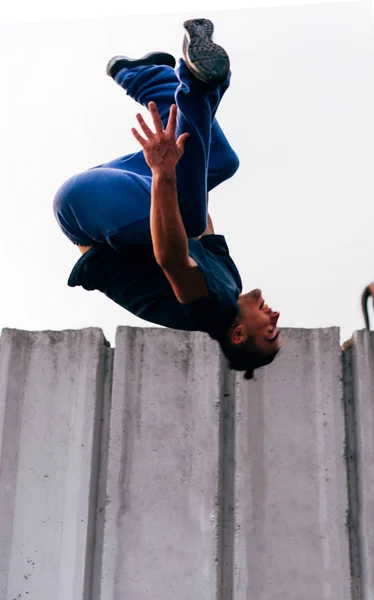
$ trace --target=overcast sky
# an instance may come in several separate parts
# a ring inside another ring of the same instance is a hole
[[[0,21],[54,21],[64,19],[114,17],[122,15],[141,14],[156,14],[180,13],[184,11],[237,9],[259,7],[272,7],[292,5],[297,6],[308,4],[325,4],[351,2],[371,2],[371,0],[177,0],[158,0],[156,4],[153,0],[140,0],[135,4],[120,0],[106,0],[104,4],[101,0],[66,0],[62,3],[50,2],[50,0],[12,0],[3,0],[0,7]]]
[[[282,6],[283,2],[229,2],[235,10],[212,11],[206,1],[207,10],[199,13],[191,2],[189,12],[179,14],[158,2],[167,15],[109,16],[120,12],[119,3],[105,3],[105,14],[99,3],[67,3],[54,14],[48,4],[38,11],[38,2],[20,12],[2,11],[0,31],[2,93],[0,97],[0,158],[2,166],[1,234],[2,288],[0,303],[0,326],[27,329],[59,329],[99,326],[113,344],[117,325],[148,326],[97,292],[67,288],[66,281],[79,253],[61,233],[52,214],[53,195],[61,183],[72,174],[138,149],[130,133],[138,107],[105,73],[106,62],[115,54],[140,55],[159,48],[180,56],[184,19],[196,16],[211,17],[216,24],[216,40],[227,48],[232,60],[232,85],[219,108],[218,119],[241,159],[241,168],[233,178],[211,194],[210,209],[216,232],[224,234],[242,276],[245,291],[259,286],[274,310],[280,310],[282,327],[341,327],[343,340],[363,327],[359,299],[363,287],[374,279],[373,241],[374,147],[374,41],[371,2],[327,3]]]

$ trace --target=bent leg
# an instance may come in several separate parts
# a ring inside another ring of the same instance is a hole
[[[61,229],[74,244],[87,247],[93,244],[107,243],[119,251],[125,244],[151,244],[150,223],[150,203],[151,173],[144,160],[143,152],[139,152],[89,170],[70,179],[58,190],[54,202],[54,212]],[[196,238],[206,230],[207,213],[206,192],[222,180],[223,167],[219,165],[218,158],[228,171],[236,171],[238,161],[233,159],[229,170],[226,161],[228,143],[217,123],[212,127],[219,102],[229,83],[229,79],[215,89],[209,89],[196,80],[181,60],[179,85],[173,84],[173,97],[164,102],[163,115],[168,116],[171,102],[175,101],[178,107],[178,118],[177,135],[187,131],[191,135],[187,141],[184,155],[177,166],[178,192],[179,206],[188,237]],[[211,170],[210,181],[208,172],[210,155],[215,157],[215,169]],[[146,80],[139,87],[145,89]],[[161,97],[166,98],[165,94],[159,94],[159,102]],[[134,84],[134,73],[130,78]],[[144,78],[145,73],[139,73]]]
[[[150,195],[151,179],[117,169],[96,168],[74,176],[61,186],[55,197],[53,207],[55,216],[63,232],[75,245],[88,247],[96,244],[107,243],[119,252],[125,244],[151,244],[150,223]]]
[[[208,192],[212,190],[220,184],[229,179],[235,174],[239,167],[239,158],[229,143],[225,135],[216,119],[214,119],[212,128],[209,155],[207,179],[207,186]]]
[[[227,89],[230,81],[230,74],[226,81],[213,88],[198,81],[191,73],[182,59],[178,71],[180,83],[175,94],[175,98],[178,109],[177,128],[176,136],[186,132],[190,134],[186,142],[184,154],[177,165],[177,182],[179,206],[188,237],[198,237],[206,230],[207,218],[207,207],[206,198],[208,190],[207,183],[207,174],[211,140],[211,129],[220,100]]]
[[[164,125],[167,123],[171,104],[175,103],[175,97],[179,84],[179,80],[173,68],[166,66],[148,66],[131,69],[124,69],[115,75],[115,81],[137,102],[146,107],[151,100],[155,102]],[[239,165],[238,157],[230,145],[216,119],[214,117],[211,128],[211,140],[208,159],[207,187],[209,191],[232,176],[236,171]],[[150,176],[150,170],[141,151],[133,154],[118,158],[105,164],[106,167],[123,169]]]

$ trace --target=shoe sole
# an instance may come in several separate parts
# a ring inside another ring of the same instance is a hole
[[[152,52],[139,59],[133,59],[120,55],[113,57],[108,63],[106,70],[107,76],[113,77],[112,72],[114,67],[117,66],[116,72],[124,68],[134,68],[140,66],[165,65],[174,68],[176,63],[175,59],[171,54],[160,52]]]
[[[184,25],[186,32],[183,45],[183,53],[186,64],[196,78],[207,83],[220,83],[226,80],[230,69],[230,63],[229,58],[226,52],[223,48],[212,41],[212,37],[214,29],[213,23],[207,19],[193,19],[185,22]]]

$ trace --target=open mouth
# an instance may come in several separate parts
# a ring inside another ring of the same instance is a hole
[[[280,330],[278,329],[276,333],[273,337],[269,339],[269,342],[272,343],[274,342],[279,338],[280,334]]]

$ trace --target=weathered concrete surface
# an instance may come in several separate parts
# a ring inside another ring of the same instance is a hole
[[[331,599],[348,600],[350,596],[350,581],[348,536],[346,528],[347,490],[344,450],[345,435],[341,377],[341,356],[338,329],[304,330],[293,329],[282,353],[272,367],[258,372],[257,381],[247,383],[238,378],[236,418],[236,531],[234,547],[234,599],[239,600],[312,600]]]
[[[203,333],[178,332],[164,329],[146,329],[125,327],[118,330],[114,362],[108,472],[107,503],[105,514],[103,570],[100,600],[144,600],[148,598],[167,600],[199,598],[206,600],[216,600],[217,580],[218,519],[220,386],[220,355],[218,345]]]
[[[353,393],[355,409],[356,427],[356,454],[355,458],[357,469],[358,519],[360,575],[361,600],[372,600],[374,596],[374,334],[366,331],[362,331],[354,333],[352,350],[353,364]]]
[[[241,373],[229,373],[217,344],[204,334],[128,327],[119,329],[112,372],[112,352],[99,329],[36,333],[3,329],[0,347],[0,598],[6,600],[142,600],[147,598],[221,600],[350,600],[364,600],[374,598],[374,404],[374,334],[359,331],[342,362],[338,330],[292,330],[281,355],[271,367],[258,371],[256,381],[244,382]],[[344,404],[342,378],[342,366],[344,370]]]
[[[6,600],[88,600],[91,596],[91,586],[96,504],[101,409],[108,349],[102,332],[98,329],[58,332],[28,332],[5,329],[2,333],[0,363],[0,599]]]

